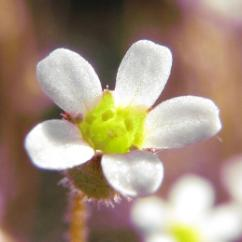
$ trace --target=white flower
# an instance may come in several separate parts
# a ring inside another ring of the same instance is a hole
[[[213,15],[222,17],[223,19],[227,19],[236,23],[241,23],[242,19],[241,14],[242,8],[242,4],[241,0],[229,0],[231,1],[225,0],[212,0],[214,1],[208,0],[201,0],[203,1],[199,1],[199,5],[200,9],[202,7],[206,9],[204,10],[210,11]]]
[[[131,218],[133,222],[143,233],[146,239],[146,242],[227,242],[236,239],[241,234],[242,226],[241,215],[237,213],[237,208],[230,203],[221,205],[214,207],[214,192],[209,182],[201,178],[194,175],[188,175],[181,178],[175,183],[170,192],[167,201],[161,199],[157,197],[149,197],[137,200],[134,205],[131,212]]]
[[[222,180],[223,184],[227,190],[231,197],[230,198],[230,204],[232,204],[237,214],[241,216],[242,219],[242,156],[241,154],[233,157],[226,161],[226,163],[222,170]],[[242,235],[242,224],[241,227],[241,231],[240,235]]]
[[[81,165],[89,160],[94,156],[96,151],[103,154],[101,164],[104,175],[111,186],[123,195],[132,196],[151,193],[157,190],[163,178],[163,167],[157,155],[149,152],[149,148],[177,148],[215,135],[221,128],[218,109],[211,100],[193,96],[184,96],[171,99],[164,102],[151,109],[164,87],[169,76],[172,63],[172,57],[170,49],[147,40],[142,40],[133,44],[127,52],[122,61],[118,70],[115,91],[103,91],[97,75],[91,65],[79,55],[67,49],[57,49],[39,63],[37,67],[37,77],[44,92],[60,107],[71,116],[72,122],[65,120],[50,120],[42,122],[32,129],[25,139],[25,146],[34,164],[40,168],[56,170],[62,170]]]
[[[1,229],[0,230],[0,241],[3,242],[13,242],[14,241],[6,232]]]
[[[222,180],[224,184],[231,196],[233,200],[239,204],[240,204],[241,208],[241,213],[242,211],[242,155],[238,155],[238,156],[232,158],[228,160],[223,170],[222,175]]]

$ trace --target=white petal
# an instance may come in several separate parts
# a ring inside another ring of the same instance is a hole
[[[126,196],[131,196],[144,195],[149,194],[154,192],[158,189],[161,182],[163,178],[163,167],[161,162],[158,157],[149,152],[133,151],[126,154],[120,155],[104,155],[101,162],[103,171],[106,178],[110,185],[116,190],[122,194]]]
[[[132,205],[131,215],[131,219],[134,225],[138,228],[144,233],[147,234],[154,233],[158,231],[160,231],[165,228],[164,227],[165,223],[167,223],[166,219],[167,215],[167,209],[166,205],[163,200],[162,200],[157,197],[151,196],[153,197],[148,197],[136,200],[133,206]]]
[[[163,233],[158,233],[154,234],[150,234],[152,235],[146,237],[144,240],[146,242],[177,242],[177,240],[171,236],[167,235],[166,235]]]
[[[118,105],[125,106],[132,104],[133,105],[151,107],[160,95],[166,83],[170,73],[172,62],[172,57],[171,53],[169,49],[163,46],[159,45],[147,40],[140,40],[132,45],[124,57],[121,63],[118,71],[116,84],[115,91],[115,98]]]
[[[178,180],[172,188],[169,195],[169,199],[171,204],[174,208],[174,212],[177,218],[178,219],[184,222],[194,222],[194,221],[198,222],[197,220],[201,219],[203,215],[206,215],[206,213],[212,206],[214,202],[214,194],[213,189],[210,183],[206,180],[197,176],[193,175],[186,175]]]
[[[29,133],[26,138],[25,143],[25,147],[32,161],[37,167],[45,169],[56,170],[61,170],[71,168],[75,166],[80,165],[84,163],[90,159],[94,154],[94,150],[81,140],[81,135],[77,127],[70,123],[64,120],[50,120],[41,123],[34,127]]]
[[[72,51],[65,49],[57,49],[49,54],[46,58],[39,62],[37,66],[37,76],[40,83],[45,93],[59,106],[65,111],[74,115],[77,115],[85,112],[94,106],[98,101],[102,94],[102,90],[100,81],[93,68],[86,60],[76,53]]]
[[[223,170],[223,174],[222,178],[225,186],[227,187],[228,191],[231,195],[233,198],[233,199],[242,204],[242,156],[238,156],[229,160],[225,166]]]
[[[205,98],[193,96],[183,96],[170,99],[160,104],[151,111],[148,115],[145,124],[145,130],[146,134],[144,146],[148,148],[152,147],[157,148],[176,148],[208,138],[216,134],[221,128],[221,124],[219,116],[219,111],[215,104],[210,100]]]
[[[210,231],[210,237],[214,239],[213,241],[217,240],[218,241],[234,241],[234,240],[239,238],[242,234],[242,208],[240,208],[234,204],[231,203],[227,204],[221,205],[211,212],[211,214],[208,220],[207,221],[207,227],[208,235]]]

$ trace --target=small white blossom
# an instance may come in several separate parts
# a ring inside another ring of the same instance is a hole
[[[241,216],[242,218],[242,156],[241,154],[233,157],[227,160],[225,165],[222,170],[222,180],[223,184],[230,196],[230,203],[235,207],[237,214]],[[241,236],[242,234],[242,225],[241,227]]]
[[[184,96],[171,99],[161,103],[152,109],[152,106],[160,95],[168,79],[172,63],[172,57],[170,49],[147,40],[142,40],[133,44],[127,52],[122,61],[118,70],[115,89],[111,93],[115,105],[114,110],[117,114],[119,110],[129,111],[127,118],[124,113],[121,122],[128,122],[127,127],[135,130],[132,137],[135,148],[131,144],[126,152],[106,152],[92,144],[98,141],[99,146],[105,145],[106,140],[100,142],[99,132],[104,132],[100,126],[97,132],[90,133],[77,122],[70,122],[66,120],[50,120],[42,122],[32,129],[25,139],[25,147],[34,164],[40,168],[56,170],[62,170],[81,165],[91,159],[98,152],[103,154],[101,164],[104,175],[111,186],[123,195],[132,196],[151,193],[157,190],[163,178],[163,167],[157,155],[148,151],[152,148],[176,148],[211,137],[221,129],[221,123],[219,117],[219,110],[211,100],[204,98],[192,96]],[[85,118],[98,105],[104,101],[104,94],[98,77],[91,65],[83,58],[75,52],[65,49],[57,49],[39,63],[37,67],[37,77],[44,92],[74,120]],[[139,124],[144,129],[140,132],[135,125],[137,120],[132,120],[133,123],[129,124],[128,119],[133,118],[131,110],[144,110],[145,115],[144,122]],[[105,139],[111,140],[114,132],[116,136],[119,131],[119,126],[115,129],[116,122],[112,122],[112,132],[104,130]],[[113,110],[108,111],[103,118],[109,118]],[[114,148],[116,142],[112,142],[112,151],[119,147]],[[122,140],[126,138],[125,134],[121,134]],[[87,119],[84,126],[89,124]]]
[[[206,180],[194,175],[188,175],[181,178],[175,183],[170,192],[167,200],[164,200],[157,197],[149,197],[137,200],[132,208],[131,214],[131,218],[135,226],[138,227],[143,234],[146,242],[226,242],[230,242],[237,238],[242,233],[242,215],[237,213],[237,208],[231,203],[214,206],[214,193],[211,184]]]
[[[242,211],[242,155],[238,155],[232,158],[227,161],[222,173],[222,180],[224,184],[224,185],[231,196],[231,198],[241,206],[241,213]]]
[[[241,13],[242,11],[242,4],[241,0],[212,0],[214,1],[208,0],[201,0],[203,1],[198,1],[199,6],[204,8],[208,11],[215,15],[236,23],[240,23],[241,25],[242,17]]]
[[[6,232],[1,229],[0,230],[0,241],[3,242],[13,242],[14,241]]]

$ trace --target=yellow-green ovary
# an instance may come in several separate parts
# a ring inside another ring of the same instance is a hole
[[[170,232],[173,236],[177,242],[205,242],[201,240],[201,236],[198,230],[192,226],[190,226],[185,224],[181,224],[177,223],[179,224],[173,224],[170,229]]]
[[[83,137],[85,141],[89,143],[94,149],[99,150],[105,153],[124,153],[128,152],[133,148],[140,148],[143,142],[144,136],[144,123],[147,112],[144,108],[132,107],[116,107],[111,92],[105,91],[102,98],[96,107],[92,110],[87,113],[83,119],[79,124],[80,129]]]

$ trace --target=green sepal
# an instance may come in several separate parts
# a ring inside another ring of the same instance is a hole
[[[77,190],[81,190],[85,195],[86,197],[90,199],[101,200],[112,200],[114,197],[116,193],[115,192],[110,186],[107,182],[103,174],[101,166],[101,156],[97,155],[96,155],[89,161],[81,166],[70,169],[66,172],[66,175],[71,183]]]

